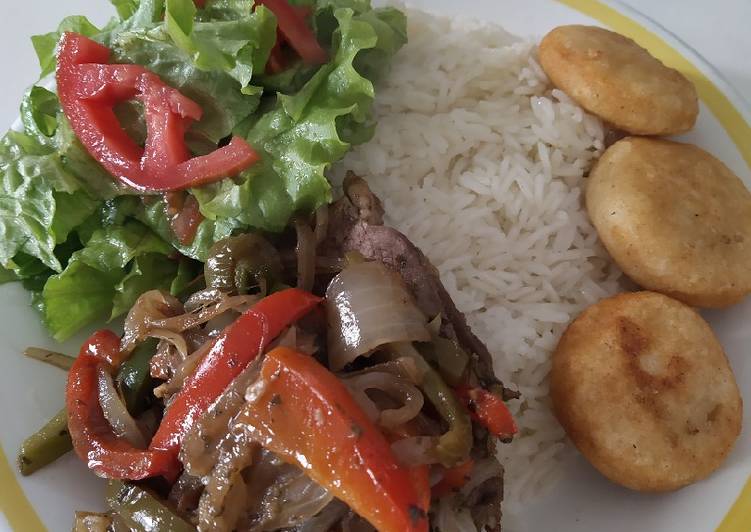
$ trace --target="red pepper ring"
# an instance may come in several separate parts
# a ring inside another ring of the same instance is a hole
[[[140,450],[115,435],[104,415],[99,401],[97,372],[100,366],[112,367],[110,361],[119,362],[119,337],[109,330],[102,330],[94,333],[82,347],[80,353],[69,372],[66,391],[66,404],[68,412],[68,427],[76,454],[100,477],[137,480],[149,477],[167,474],[174,468],[172,456],[168,452],[149,450]]]
[[[243,138],[236,137],[227,145],[207,155],[191,158],[184,140],[185,133],[192,122],[201,118],[201,108],[196,103],[162,81],[159,77],[138,65],[108,65],[110,53],[109,49],[79,34],[65,32],[60,43],[56,76],[58,93],[63,110],[76,135],[92,156],[117,179],[138,190],[156,192],[173,191],[201,185],[234,175],[258,161],[259,157]],[[122,128],[113,110],[114,104],[136,97],[144,102],[148,136],[145,149],[137,145]]]

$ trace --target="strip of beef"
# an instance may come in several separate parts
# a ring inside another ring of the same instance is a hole
[[[500,391],[505,400],[518,398],[518,393],[504,387],[493,371],[492,356],[481,340],[474,334],[441,282],[438,272],[425,255],[404,235],[393,228],[383,225],[383,208],[381,202],[370,190],[365,180],[350,173],[344,181],[344,195],[331,206],[328,235],[319,250],[324,256],[340,257],[349,252],[357,251],[367,259],[380,261],[401,275],[422,311],[430,318],[441,316],[441,335],[458,343],[464,350],[472,355],[472,368],[481,386]],[[473,518],[480,530],[486,526],[492,530],[500,530],[502,497],[503,493],[502,468],[498,467],[499,474],[486,480],[476,487],[463,503],[470,507]],[[475,436],[481,439],[477,459],[495,460],[496,440],[485,432]]]
[[[475,371],[482,386],[489,388],[502,385],[493,372],[492,356],[482,341],[473,333],[464,316],[457,308],[441,281],[438,272],[425,255],[404,235],[393,228],[383,225],[383,208],[381,202],[370,190],[366,181],[350,172],[344,182],[344,195],[333,204],[330,213],[328,238],[322,243],[321,251],[325,256],[340,257],[351,251],[357,251],[367,259],[381,261],[394,271],[400,274],[414,296],[419,307],[431,319],[440,314],[442,318],[441,335],[458,343],[466,351],[472,354],[475,360]],[[503,387],[503,395],[505,400],[517,398],[519,393]]]

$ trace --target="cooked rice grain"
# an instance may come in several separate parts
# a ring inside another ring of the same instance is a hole
[[[506,471],[505,513],[517,512],[520,504],[551,483],[566,449],[563,431],[551,414],[548,397],[550,354],[567,323],[585,307],[617,291],[620,273],[611,263],[588,220],[582,203],[584,176],[603,149],[603,127],[599,120],[583,111],[559,90],[552,90],[537,61],[535,45],[511,35],[498,26],[438,17],[414,11],[409,13],[409,44],[400,52],[390,75],[377,92],[377,133],[371,142],[352,151],[336,172],[346,168],[366,177],[374,190],[385,202],[388,223],[400,229],[429,256],[460,310],[466,313],[469,323],[495,355],[495,368],[500,377],[523,393],[523,400],[510,402],[521,431],[513,444],[500,447]]]

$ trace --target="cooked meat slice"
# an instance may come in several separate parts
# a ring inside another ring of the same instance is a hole
[[[472,354],[472,366],[482,386],[500,388],[505,400],[519,397],[518,393],[504,387],[493,371],[492,357],[487,348],[469,327],[463,314],[459,311],[440,280],[438,272],[425,255],[404,235],[395,229],[383,225],[381,201],[369,190],[366,181],[350,173],[344,183],[345,195],[335,202],[330,211],[328,236],[321,246],[321,251],[328,256],[340,257],[351,251],[357,251],[369,260],[379,260],[401,275],[422,311],[429,317],[441,316],[441,335],[456,341],[466,351]],[[478,526],[497,532],[501,530],[501,504],[503,493],[503,472],[495,457],[496,439],[488,434],[481,435],[476,458],[492,460],[499,470],[473,490],[467,499],[474,521]]]
[[[382,216],[372,216],[377,209],[369,206],[377,205],[382,213],[381,201],[369,190],[366,181],[350,173],[344,183],[345,195],[333,204],[329,224],[329,236],[322,245],[323,252],[330,256],[341,256],[351,251],[358,251],[367,259],[381,261],[393,270],[400,274],[414,296],[419,307],[431,319],[440,314],[442,318],[441,334],[449,339],[456,340],[460,346],[475,357],[475,370],[481,384],[485,387],[502,384],[494,374],[491,354],[483,343],[472,331],[463,315],[457,308],[440,280],[438,272],[425,255],[404,235],[395,229],[382,225]],[[518,398],[517,393],[504,387],[504,399]],[[356,207],[353,197],[366,208]]]
[[[380,199],[371,192],[366,181],[349,171],[343,183],[344,195],[330,206],[327,237],[321,245],[321,249],[324,255],[328,255],[332,257],[341,257],[341,244],[348,236],[350,229],[357,223],[362,221],[372,225],[383,225],[384,210]]]
[[[385,213],[381,200],[371,191],[366,181],[352,172],[348,172],[343,184],[345,192],[350,201],[358,210],[358,219],[373,225],[379,225],[383,224],[383,217]]]

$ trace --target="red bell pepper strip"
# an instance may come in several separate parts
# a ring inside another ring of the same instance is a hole
[[[518,430],[512,415],[502,399],[496,395],[482,388],[478,388],[460,387],[455,390],[458,396],[469,410],[471,418],[485,427],[492,434],[501,438],[507,438],[513,436]]]
[[[66,404],[68,412],[68,427],[76,454],[94,471],[101,477],[136,480],[168,473],[173,463],[173,459],[168,452],[143,450],[135,448],[131,444],[115,435],[104,415],[99,400],[97,371],[102,364],[112,370],[111,362],[120,363],[120,338],[109,330],[103,330],[94,333],[82,347],[80,353],[69,371],[66,392]]]
[[[318,42],[315,35],[306,20],[307,10],[298,8],[289,4],[288,0],[256,0],[256,5],[260,4],[272,11],[276,18],[279,31],[284,39],[307,65],[318,65],[327,62],[327,53]],[[278,54],[271,57],[278,60]],[[279,38],[276,43],[279,44]]]
[[[397,462],[385,437],[373,424],[338,378],[313,358],[290,349],[280,347],[268,353],[262,365],[258,393],[243,413],[241,422],[249,424],[252,436],[284,460],[302,467],[310,477],[343,501],[381,532],[411,532],[428,530],[427,513],[430,495],[426,468],[408,469]]]
[[[167,203],[167,213],[170,218],[170,226],[178,241],[185,245],[189,245],[194,239],[200,225],[204,218],[200,212],[198,202],[194,196],[189,194],[184,191],[178,191],[165,194],[165,199]]]
[[[191,158],[184,140],[185,132],[193,121],[201,119],[201,107],[175,89],[164,84],[159,77],[138,65],[108,65],[110,53],[109,49],[79,34],[65,32],[60,43],[56,75],[58,92],[62,108],[76,135],[92,156],[117,179],[134,188],[144,191],[173,191],[200,185],[236,174],[256,162],[259,157],[243,138],[234,137],[229,144],[207,155]],[[137,145],[122,128],[113,110],[115,104],[133,98],[142,100],[146,109],[147,137],[145,150]]]
[[[150,449],[166,451],[176,458],[182,438],[200,416],[241,372],[287,327],[311,311],[321,300],[316,296],[302,290],[292,288],[277,292],[262,299],[226,328],[171,403],[150,445]]]
[[[473,459],[468,459],[467,461],[455,467],[446,469],[442,478],[432,489],[433,496],[440,497],[446,494],[457,490],[466,484],[470,478],[474,465]]]

